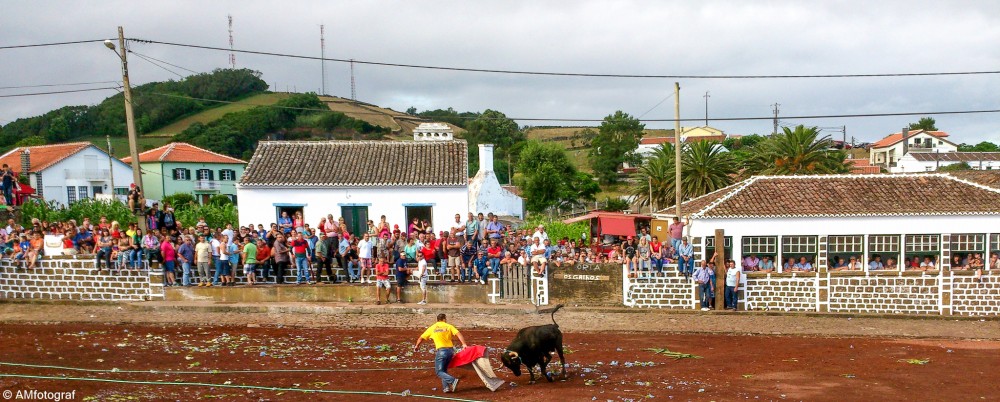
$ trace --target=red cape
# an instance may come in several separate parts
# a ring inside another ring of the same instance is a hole
[[[448,368],[454,368],[470,364],[479,358],[484,356],[486,351],[486,347],[478,345],[473,345],[465,348],[454,355],[449,364]]]

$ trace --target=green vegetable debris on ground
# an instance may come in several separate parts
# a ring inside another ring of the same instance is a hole
[[[665,348],[648,348],[643,350],[652,352],[656,354],[664,355],[675,359],[676,360],[688,358],[696,359],[700,359],[703,357],[691,354],[690,354],[671,351]]]

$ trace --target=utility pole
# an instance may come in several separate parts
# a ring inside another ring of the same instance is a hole
[[[708,98],[710,98],[709,91],[706,91],[704,96],[705,100],[705,125],[707,128],[709,124],[708,121]]]
[[[228,15],[228,29],[229,37],[230,53],[229,58],[231,68],[234,69],[236,68],[236,62],[234,50],[233,29],[233,19],[231,15]]]
[[[112,198],[115,199],[115,189],[114,174],[112,146],[111,147],[110,135],[106,134],[106,138],[108,151],[109,161],[109,168],[110,182]]]
[[[320,36],[321,50],[321,72],[322,86],[321,95],[327,95],[326,88],[325,65],[325,46],[324,25],[320,24],[320,30],[321,38]]]
[[[350,70],[351,78],[350,76],[351,90],[351,99],[356,101],[355,75],[354,77],[354,60],[350,58]]]
[[[681,137],[679,92],[680,90],[679,82],[675,82],[675,92],[674,96],[675,102],[675,130],[674,134],[675,142],[674,141],[675,149],[675,212],[678,219],[681,219],[681,202],[682,198],[681,189]]]
[[[135,125],[132,100],[132,95],[128,73],[127,60],[127,50],[122,26],[118,26],[118,36],[119,48],[116,52],[120,59],[122,68],[127,131],[128,135],[130,154],[132,165],[134,183],[141,192],[143,188],[137,144],[137,135]],[[146,222],[142,217],[137,217],[138,226],[143,232],[147,231]],[[114,43],[109,40],[105,42],[105,46],[114,51],[115,49]],[[145,198],[143,197],[139,200],[141,208],[145,206]]]
[[[773,107],[774,118],[773,121],[773,127],[774,127],[772,135],[776,135],[778,132],[778,120],[779,108],[780,104],[776,103],[772,105]]]

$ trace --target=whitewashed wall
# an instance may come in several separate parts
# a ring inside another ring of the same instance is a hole
[[[432,204],[433,221],[431,224],[435,231],[448,230],[454,223],[454,214],[459,213],[464,219],[468,211],[468,189],[464,187],[348,188],[260,189],[236,186],[239,202],[239,223],[269,224],[276,221],[276,205],[304,205],[303,214],[306,222],[313,226],[328,214],[333,214],[334,218],[341,216],[341,205],[367,205],[369,218],[377,222],[381,215],[386,215],[389,224],[399,224],[401,229],[405,230],[405,204]]]
[[[103,189],[104,194],[112,194],[110,171],[106,179],[98,181],[89,181],[80,176],[87,170],[86,161],[87,156],[96,157],[96,169],[103,172],[111,170],[109,166],[108,154],[94,147],[90,146],[67,158],[45,169],[42,173],[42,192],[45,200],[53,200],[61,204],[67,204],[67,193],[66,186],[87,186],[89,199],[94,197],[92,186],[107,186],[107,189]],[[128,188],[134,181],[131,167],[117,159],[112,158],[114,178],[114,187],[123,187]],[[37,191],[39,188],[33,174],[31,184]],[[79,178],[67,178],[67,171],[72,172],[70,177],[81,177]]]
[[[501,187],[494,173],[490,172],[479,172],[471,181],[469,187],[469,211],[475,213],[481,213],[486,214],[490,212],[499,215],[503,215],[516,216],[520,218],[524,218],[524,206],[522,198]]]

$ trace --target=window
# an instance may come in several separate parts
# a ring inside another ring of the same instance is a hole
[[[129,191],[129,187],[115,187],[114,190],[114,194],[116,195],[127,196]]]
[[[995,253],[1000,253],[1000,234],[996,233],[990,235],[990,252]]]
[[[191,173],[189,169],[183,168],[174,168],[173,171],[173,180],[191,180]]]
[[[236,179],[236,175],[234,170],[228,169],[223,169],[219,171],[220,175],[220,180],[227,181],[235,181]]]
[[[367,232],[368,210],[368,206],[341,206],[341,215],[344,219],[349,232],[355,235],[360,235]]]
[[[869,259],[872,260],[877,256],[881,257],[883,265],[888,267],[894,264],[900,266],[898,259],[900,254],[900,240],[901,236],[897,235],[869,235],[868,245]]]
[[[73,186],[68,186],[67,189],[67,204],[71,204],[77,200],[77,195],[76,188]]]
[[[405,209],[406,220],[405,227],[402,224],[400,228],[408,232],[409,226],[414,218],[420,219],[421,221],[426,220],[429,222],[433,222],[433,215],[432,210],[433,206],[429,205],[406,205]]]
[[[839,261],[842,260],[845,264],[850,262],[853,257],[859,264],[864,264],[864,235],[837,235],[835,236],[828,236],[827,240],[828,244],[828,265],[831,269],[836,268]]]
[[[705,253],[704,255],[706,259],[710,258],[716,253],[715,237],[714,236],[710,237],[705,237]],[[724,259],[732,259],[732,236],[724,236]]]
[[[742,238],[742,255],[746,256],[751,254],[764,255],[769,255],[773,256],[777,254],[777,236],[749,236]]]
[[[201,169],[197,170],[197,179],[200,180],[214,180],[214,173],[212,170],[208,169]]]
[[[812,266],[812,270],[816,270],[818,247],[818,236],[796,236],[782,236],[781,252],[782,250],[781,261],[776,261],[776,265],[782,267],[782,272],[785,271],[784,265],[789,263],[789,259],[795,260],[792,264],[799,262],[801,258],[805,258],[807,263]]]
[[[981,257],[989,255],[984,254],[986,243],[986,234],[951,234],[950,250],[953,261],[952,268],[955,268],[954,258],[958,258],[965,263],[974,254],[980,254]],[[989,259],[984,257],[984,262]]]
[[[79,186],[78,189],[78,199],[81,200],[85,199],[90,198],[89,195],[88,187],[86,186]]]
[[[937,267],[940,251],[940,235],[906,235],[904,247],[906,261],[912,266],[915,258],[918,267],[924,259],[929,259]]]

